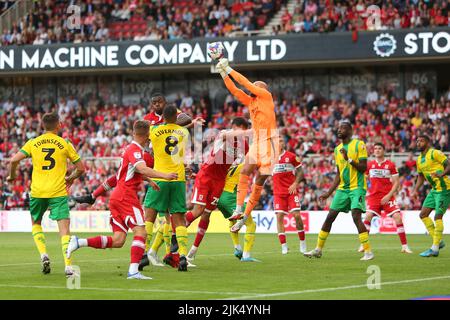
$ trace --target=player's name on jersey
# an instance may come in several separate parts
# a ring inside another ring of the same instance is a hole
[[[156,129],[155,137],[162,136],[160,135],[167,134],[171,134],[173,133],[184,136],[188,133],[186,130],[174,129]]]
[[[52,144],[56,146],[60,149],[64,149],[64,145],[60,143],[61,142],[55,139],[42,139],[38,141],[32,145],[37,148],[38,147],[45,144]]]
[[[295,169],[295,167],[290,163],[284,163],[282,164],[276,164],[274,167],[273,173],[278,173],[294,171]]]

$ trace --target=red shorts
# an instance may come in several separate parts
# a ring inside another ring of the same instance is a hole
[[[215,179],[211,177],[204,174],[200,171],[195,180],[191,203],[206,206],[205,211],[211,211],[215,210],[220,197],[223,191],[225,179],[221,180]]]
[[[274,207],[275,213],[282,213],[287,214],[291,212],[296,211],[301,209],[300,201],[300,197],[299,194],[289,194],[287,195],[274,195],[273,205]]]
[[[137,226],[145,226],[144,213],[141,205],[138,200],[128,201],[124,200],[120,201],[111,199],[109,205],[110,211],[111,213],[110,218],[110,222],[113,232],[122,232],[127,233],[128,229],[131,229]]]
[[[367,200],[367,207],[366,211],[377,215],[378,216],[386,216],[390,217],[391,216],[395,213],[400,211],[399,207],[397,205],[395,198],[391,198],[385,205],[381,205],[381,202],[382,196],[372,196],[374,197],[369,196],[366,200]]]

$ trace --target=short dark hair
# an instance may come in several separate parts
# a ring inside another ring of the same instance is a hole
[[[352,128],[352,124],[351,124],[350,120],[344,119],[340,121],[339,124],[340,125],[346,125],[350,127],[351,128]]]
[[[145,120],[136,120],[133,126],[133,131],[136,135],[141,136],[148,136],[149,134],[150,122]]]
[[[44,127],[44,129],[49,131],[54,130],[57,126],[59,122],[59,115],[55,112],[53,113],[45,113],[42,118],[42,122]]]
[[[383,148],[384,151],[385,149],[385,145],[384,144],[380,142],[377,142],[373,145],[375,146],[379,146]]]
[[[420,138],[422,138],[426,140],[428,142],[432,141],[431,140],[429,136],[425,134],[421,134],[417,137]]]
[[[158,98],[163,98],[165,101],[165,98],[163,94],[159,92],[156,92],[152,94],[151,99],[152,100]]]
[[[164,108],[163,113],[164,120],[169,123],[175,123],[177,119],[177,117],[178,109],[173,105],[169,105]]]
[[[241,117],[237,117],[233,119],[231,124],[234,125],[241,127],[245,127],[243,128],[247,129],[249,125],[247,120],[245,118]]]

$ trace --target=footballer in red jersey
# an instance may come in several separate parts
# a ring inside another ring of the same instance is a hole
[[[138,191],[141,187],[143,180],[147,180],[154,189],[158,190],[157,184],[152,181],[151,178],[159,178],[171,180],[177,178],[177,173],[162,173],[154,170],[146,166],[144,158],[144,149],[149,140],[149,122],[138,119],[133,126],[133,141],[126,149],[122,157],[121,164],[117,174],[117,186],[111,195],[110,204],[110,212],[111,210],[110,222],[113,232],[113,236],[99,236],[86,239],[80,239],[76,236],[72,236],[69,243],[67,251],[67,257],[70,258],[71,254],[81,247],[90,247],[99,249],[112,248],[120,248],[125,244],[128,228],[133,231],[134,236],[131,248],[131,259],[128,274],[128,279],[138,279],[143,280],[152,279],[141,274],[138,270],[139,262],[145,250],[145,241],[147,236],[145,228],[143,210],[138,197]]]
[[[301,204],[298,189],[299,184],[304,178],[300,160],[295,154],[286,150],[286,145],[284,140],[281,136],[279,142],[281,153],[278,160],[273,169],[273,193],[274,197],[273,204],[274,210],[277,216],[277,222],[278,236],[282,249],[282,254],[288,254],[288,247],[286,241],[284,222],[284,218],[286,214],[291,213],[294,215],[298,234],[300,242],[300,252],[307,252],[303,222],[300,215]]]
[[[367,165],[366,175],[368,176],[370,185],[368,194],[366,198],[367,202],[367,208],[364,223],[368,231],[370,231],[371,222],[375,214],[380,217],[387,216],[392,217],[396,223],[398,236],[399,236],[402,246],[401,252],[406,253],[412,253],[408,246],[400,210],[396,203],[395,196],[400,185],[398,173],[395,164],[391,161],[385,158],[385,146],[381,143],[375,143],[374,150],[375,160],[370,161]]]
[[[211,212],[216,209],[219,199],[223,191],[228,171],[232,165],[247,153],[249,148],[248,144],[243,136],[239,138],[236,137],[228,138],[221,136],[215,140],[210,154],[198,173],[195,180],[191,203],[194,204],[193,210],[186,213],[186,222],[188,227],[195,219],[201,216],[198,227],[198,231],[194,243],[189,252],[187,257],[190,264],[193,259],[208,227]],[[241,117],[235,117],[232,122],[232,130],[247,130],[248,126],[247,120]]]

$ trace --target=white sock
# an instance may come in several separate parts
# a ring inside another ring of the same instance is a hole
[[[240,205],[236,205],[236,209],[235,210],[236,212],[240,212],[241,214],[242,210],[242,206]]]
[[[283,243],[282,245],[281,243],[282,249],[288,249],[287,243]]]
[[[431,248],[431,250],[435,252],[439,251],[439,245],[435,245],[433,244]]]
[[[131,275],[132,275],[138,272],[138,269],[139,263],[131,263],[129,267],[129,269],[128,273]]]
[[[151,247],[148,252],[148,255],[155,255],[156,253]]]
[[[79,247],[86,247],[88,246],[88,242],[87,239],[78,239],[78,243]]]
[[[48,257],[48,254],[47,253],[43,253],[42,255],[41,253],[41,260],[45,257],[49,258]]]
[[[244,250],[243,254],[243,258],[250,258],[250,252],[245,252]]]
[[[403,250],[404,249],[408,249],[409,248],[407,244],[403,244],[405,245],[402,245]]]
[[[188,256],[192,256],[195,255],[198,249],[198,247],[197,247],[193,245],[192,245],[191,249],[189,251]]]
[[[233,247],[238,250],[242,251],[242,248],[240,244],[236,245]]]

